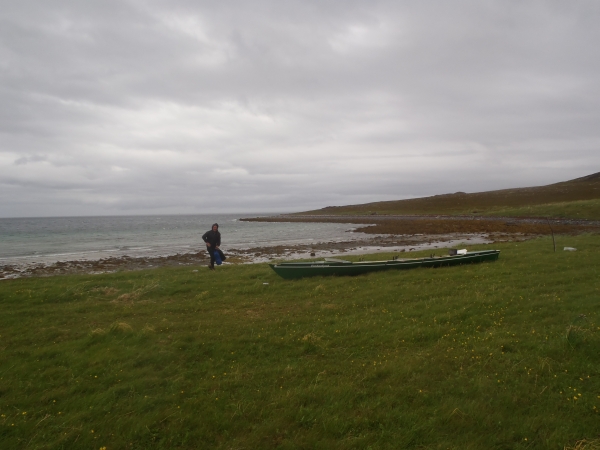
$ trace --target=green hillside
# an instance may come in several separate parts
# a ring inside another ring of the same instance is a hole
[[[476,193],[459,192],[414,199],[378,202],[337,207],[329,207],[297,214],[336,215],[364,215],[377,214],[412,215],[418,214],[481,215],[567,217],[571,218],[600,220],[600,172],[585,177],[544,186],[509,189]]]

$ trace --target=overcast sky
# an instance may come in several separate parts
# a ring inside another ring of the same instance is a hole
[[[425,0],[247,1],[149,0],[0,1],[0,217],[83,215],[298,211],[328,206],[417,197],[459,191],[469,192],[548,184],[600,171],[600,7],[599,1]]]

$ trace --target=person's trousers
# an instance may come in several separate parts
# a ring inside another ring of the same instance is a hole
[[[214,267],[215,261],[215,252],[216,250],[208,248],[207,249],[207,250],[210,256],[210,265]]]

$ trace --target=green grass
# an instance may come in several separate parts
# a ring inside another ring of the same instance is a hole
[[[484,215],[519,217],[525,216],[534,217],[547,217],[566,218],[596,220],[600,220],[600,199],[595,199],[591,200],[586,200],[567,202],[563,202],[529,206],[514,208],[502,208],[490,211]]]
[[[552,251],[551,239],[492,245],[503,250],[497,262],[470,266],[377,273],[359,277],[317,278],[284,282],[265,265],[223,266],[213,273],[204,268],[170,268],[113,274],[12,280],[0,282],[0,448],[55,449],[293,448],[350,449],[563,449],[585,439],[597,445],[600,416],[600,237],[594,234],[574,237],[558,236],[558,247],[577,246],[578,252]]]

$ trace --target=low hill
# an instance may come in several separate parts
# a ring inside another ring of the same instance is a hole
[[[514,216],[563,217],[600,220],[600,172],[594,174],[572,180],[544,186],[508,189],[475,193],[459,192],[414,199],[387,201],[337,207],[332,206],[313,211],[298,213],[304,215],[371,215],[375,214],[398,215],[420,215],[425,214]]]

